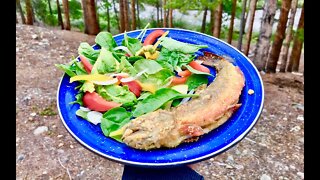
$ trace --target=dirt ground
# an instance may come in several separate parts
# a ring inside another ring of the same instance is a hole
[[[71,57],[76,56],[79,43],[85,41],[93,45],[94,37],[81,33],[57,30],[17,24],[16,29],[16,179],[102,179],[107,180],[120,179],[123,171],[123,165],[108,160],[88,150],[78,143],[67,131],[63,125],[58,114],[56,104],[56,93],[62,72],[56,68],[53,64],[69,62]],[[290,73],[278,73],[276,74],[262,74],[265,88],[265,105],[261,117],[251,132],[239,143],[228,151],[208,160],[196,164],[196,171],[203,175],[206,179],[258,179],[263,180],[280,179],[304,179],[304,81],[303,76]]]

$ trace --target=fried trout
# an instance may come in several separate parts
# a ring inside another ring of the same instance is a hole
[[[175,147],[184,142],[196,141],[198,137],[218,127],[227,121],[231,116],[235,110],[239,108],[241,104],[238,104],[240,94],[245,84],[245,80],[242,71],[231,63],[223,58],[211,62],[217,71],[216,79],[206,88],[199,92],[199,97],[191,99],[190,101],[179,106],[168,110],[163,110],[161,109],[145,114],[134,119],[124,126],[124,132],[122,136],[123,142],[129,146],[138,149],[143,149],[145,150],[164,147],[171,148]]]

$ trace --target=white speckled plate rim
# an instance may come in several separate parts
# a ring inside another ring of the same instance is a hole
[[[71,135],[76,139],[83,145],[93,151],[100,155],[115,161],[117,162],[121,162],[127,164],[137,165],[139,166],[162,167],[166,166],[175,165],[189,164],[193,162],[197,162],[218,154],[226,150],[234,145],[246,136],[256,123],[260,116],[263,108],[264,100],[264,88],[262,79],[258,71],[253,63],[240,51],[229,44],[215,37],[202,33],[190,30],[183,29],[177,28],[148,28],[148,30],[163,29],[168,29],[185,31],[195,33],[216,39],[216,40],[221,42],[227,45],[231,48],[234,49],[242,55],[244,56],[247,61],[249,61],[255,70],[259,78],[262,88],[262,99],[258,113],[256,117],[249,127],[240,135],[234,140],[230,143],[224,147],[216,151],[206,155],[196,158],[193,159],[176,162],[160,163],[144,163],[132,161],[125,160],[118,158],[113,157],[102,153],[91,147],[76,136],[69,128],[65,122],[65,121],[61,113],[59,105],[59,91],[57,91],[57,106],[59,111],[59,115],[64,125]],[[61,81],[62,83],[63,76],[62,76],[59,84],[58,89],[60,89]],[[139,31],[141,31],[141,29],[137,30],[133,30],[135,31],[126,32],[129,33]],[[123,33],[113,36],[114,37],[121,36]]]

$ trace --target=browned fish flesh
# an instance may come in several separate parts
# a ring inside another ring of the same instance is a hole
[[[188,102],[169,110],[163,110],[161,109],[145,114],[134,119],[124,126],[124,132],[122,138],[123,142],[129,146],[138,149],[143,149],[145,150],[164,147],[171,148],[175,147],[184,142],[189,142],[196,141],[198,137],[218,127],[224,123],[230,118],[234,111],[240,107],[238,103],[242,90],[245,84],[245,80],[242,72],[239,68],[223,58],[218,59],[220,60],[211,61],[217,72],[216,78],[214,80],[206,89],[199,91],[199,98],[193,98]]]

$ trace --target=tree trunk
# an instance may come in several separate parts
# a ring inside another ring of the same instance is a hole
[[[31,25],[33,25],[33,20],[34,22],[33,18],[32,7],[31,0],[27,0],[25,1],[26,5],[26,14],[27,12],[26,24]]]
[[[62,26],[61,27],[61,29],[64,29],[64,26],[62,18],[61,11],[60,7],[59,0],[56,0],[57,7],[58,19],[58,25]]]
[[[52,12],[51,4],[50,0],[48,0],[48,4],[50,15],[54,14]]]
[[[115,5],[115,0],[112,0],[113,6],[113,8],[114,12],[118,27],[118,29],[121,33],[120,28],[120,24],[118,16],[118,12]]]
[[[110,32],[111,31],[110,22],[110,9],[108,8],[110,8],[108,5],[107,10],[107,31]]]
[[[285,37],[285,32],[289,13],[291,4],[291,0],[282,0],[279,22],[278,23],[276,32],[270,55],[268,60],[266,72],[270,72],[275,73],[282,45],[283,41]]]
[[[285,72],[286,70],[287,61],[288,57],[288,53],[290,45],[292,38],[292,34],[294,21],[297,7],[298,0],[292,0],[291,9],[290,17],[289,20],[286,35],[284,42],[282,46],[282,47],[279,60],[281,63],[280,68],[280,72]]]
[[[160,24],[163,24],[163,9],[162,6],[163,8],[163,3],[161,0],[160,9]],[[160,27],[160,26],[159,25],[159,27]]]
[[[123,33],[125,30],[125,22],[124,17],[125,19],[124,10],[124,2],[123,0],[119,0],[120,17],[120,33]]]
[[[256,7],[257,0],[251,0],[250,5],[250,10],[249,23],[247,32],[246,37],[247,40],[246,45],[244,51],[244,53],[247,57],[249,52],[251,39],[252,32],[254,21],[254,19]]]
[[[157,10],[156,17],[157,25],[159,28],[160,24],[159,11],[159,3],[157,0],[156,7],[156,12]]]
[[[173,10],[171,5],[171,1],[170,4],[169,13],[168,17],[169,23],[169,28],[172,28],[173,26],[173,17],[172,13],[173,15]]]
[[[237,0],[232,0],[232,7],[231,16],[230,23],[229,27],[228,36],[227,42],[230,44],[232,44],[232,40],[233,30],[234,22],[236,7]]]
[[[98,34],[100,30],[97,18],[96,12],[95,1],[93,0],[82,0],[82,4],[84,19],[85,29],[85,33],[91,35],[96,35]]]
[[[299,68],[299,64],[300,60],[301,52],[303,44],[303,38],[302,38],[304,34],[304,4],[301,13],[297,30],[295,34],[293,46],[291,54],[287,71],[292,72],[292,71],[297,72],[298,72]]]
[[[123,2],[123,7],[124,21],[124,27],[125,31],[129,31],[129,25],[128,10],[128,5],[127,0],[122,0]]]
[[[25,24],[26,24],[26,20],[24,15],[23,12],[21,5],[20,0],[16,0],[16,4],[18,9],[19,9],[21,17],[22,23]]]
[[[32,8],[32,15],[33,23],[36,23],[37,22],[35,16],[34,8]]]
[[[132,22],[130,14],[131,16],[131,10],[129,5],[129,1],[128,3],[129,0],[124,0],[126,1],[127,9],[127,16],[128,22],[127,20],[128,26],[128,31],[132,30],[131,29],[131,25],[130,25]]]
[[[63,0],[64,18],[65,16],[65,28],[66,30],[70,30],[71,26],[70,24],[69,11],[69,4],[68,0]]]
[[[263,10],[263,14],[260,28],[260,32],[258,41],[255,49],[254,54],[253,62],[259,71],[264,70],[265,70],[265,67],[268,56],[270,45],[270,40],[272,32],[272,27],[274,22],[274,18],[276,10],[276,0],[266,0],[264,6]]]
[[[215,9],[214,11],[213,6],[210,11],[210,32],[214,33],[213,32],[214,28],[214,15]]]
[[[140,23],[139,10],[139,0],[136,0],[136,4],[137,14],[137,26],[140,30]]]
[[[246,7],[245,16],[244,21],[245,19],[245,26],[247,24],[247,19],[249,18],[247,18],[249,13],[248,13],[250,8],[251,0],[248,1],[250,2],[245,3],[247,4],[245,5],[250,7]],[[245,32],[245,27],[244,28],[244,34]]]
[[[134,30],[136,29],[136,20],[135,5],[135,0],[131,0],[131,14],[132,20],[131,25],[131,29]]]
[[[166,10],[166,6],[165,8],[166,4],[166,0],[163,0],[163,27],[167,27],[167,23]]]
[[[206,22],[206,18],[208,9],[207,5],[204,9],[203,20],[202,21],[201,32],[204,33],[205,32]]]
[[[245,20],[246,4],[247,0],[243,0],[242,9],[241,15],[240,28],[238,43],[237,47],[241,52],[242,50],[242,42],[243,34],[246,20],[245,22]]]
[[[215,12],[214,24],[213,35],[214,36],[218,38],[220,37],[221,26],[222,20],[223,5],[221,0],[219,2],[219,4]]]

